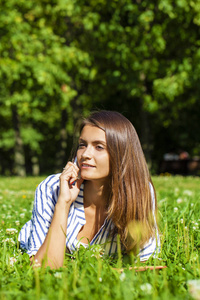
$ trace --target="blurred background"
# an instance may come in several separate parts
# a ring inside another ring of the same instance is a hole
[[[138,133],[149,166],[152,174],[169,173],[187,175],[200,175],[200,130],[199,126],[200,108],[200,0],[194,0],[110,0],[53,0],[1,0],[0,19],[0,175],[29,175],[50,174],[61,171],[70,156],[73,143],[77,136],[77,129],[82,117],[87,115],[92,110],[101,109],[116,110],[124,114],[134,125]]]

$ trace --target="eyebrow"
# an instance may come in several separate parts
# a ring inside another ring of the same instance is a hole
[[[94,144],[102,144],[106,146],[106,142],[102,140],[95,140],[91,142]],[[79,138],[79,142],[88,142],[82,138]]]

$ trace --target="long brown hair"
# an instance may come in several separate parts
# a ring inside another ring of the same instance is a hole
[[[153,186],[147,165],[139,139],[135,129],[130,121],[120,113],[113,111],[99,111],[93,113],[86,119],[82,123],[80,130],[82,130],[85,125],[90,125],[95,126],[105,131],[107,146],[107,150],[109,154],[110,164],[110,184],[111,188],[110,193],[110,198],[108,206],[108,218],[112,220],[116,227],[116,231],[120,236],[121,241],[128,250],[138,247],[142,247],[155,233],[155,227],[153,215],[153,204],[150,190]],[[142,227],[138,235],[138,227]]]

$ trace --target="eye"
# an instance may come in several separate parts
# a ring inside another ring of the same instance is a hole
[[[83,142],[79,143],[78,148],[79,149],[81,149],[85,147],[86,146],[85,143],[81,143]]]
[[[100,145],[97,145],[96,148],[98,150],[104,150],[105,149],[104,146]]]

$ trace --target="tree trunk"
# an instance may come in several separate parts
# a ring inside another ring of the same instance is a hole
[[[32,168],[32,175],[35,176],[39,176],[40,172],[40,169],[39,160],[36,154],[33,154],[31,158]]]
[[[15,104],[12,108],[12,115],[13,125],[15,137],[14,157],[14,174],[20,176],[26,176],[25,159],[23,146],[23,142],[20,133],[20,129],[19,116],[18,114],[16,105]]]

